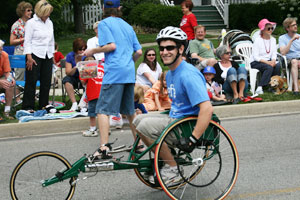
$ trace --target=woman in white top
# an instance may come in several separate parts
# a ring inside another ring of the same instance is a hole
[[[49,98],[49,92],[51,84],[52,70],[54,50],[54,37],[53,24],[49,17],[53,10],[53,8],[48,2],[44,0],[40,0],[35,6],[35,13],[32,19],[28,20],[25,27],[24,54],[26,54],[26,80],[23,101],[22,109],[27,110],[34,110],[35,104],[35,96],[36,84],[37,80],[40,80],[39,110],[48,105]]]
[[[260,82],[258,83],[258,87],[256,91],[257,94],[263,94],[263,87],[268,85],[272,75],[280,75],[280,65],[278,64],[276,65],[277,48],[276,43],[276,39],[273,37],[271,35],[277,24],[266,19],[262,19],[259,23],[258,26],[261,32],[259,37],[255,39],[252,50],[252,56],[250,61],[251,63],[251,67],[259,70],[262,74]]]
[[[144,92],[145,91],[152,87],[152,85],[159,79],[161,72],[162,74],[162,69],[158,62],[157,61],[156,57],[156,53],[155,49],[151,48],[147,48],[145,52],[143,61],[139,66],[137,70],[136,80],[136,84],[139,85],[140,85],[144,88]]]

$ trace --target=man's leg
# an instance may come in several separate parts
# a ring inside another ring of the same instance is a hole
[[[5,90],[5,96],[6,106],[11,106],[11,104],[13,97],[14,91],[14,87],[9,87],[9,88]]]
[[[107,149],[107,147],[103,147],[103,145],[107,144],[109,141],[109,130],[110,126],[109,121],[109,115],[102,114],[98,114],[97,116],[98,120],[100,135],[100,149],[103,150]]]
[[[291,72],[293,83],[294,92],[299,92],[298,83],[298,66],[299,68],[298,60],[294,59],[292,59],[291,62]]]

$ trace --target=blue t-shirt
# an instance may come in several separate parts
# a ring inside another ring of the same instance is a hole
[[[73,69],[76,65],[75,56],[75,52],[71,51],[73,52],[68,53],[66,57],[66,62],[71,63]],[[79,77],[79,73],[77,69],[76,71],[73,75],[73,77],[77,78]]]
[[[300,39],[297,39],[293,41],[289,51],[286,55],[287,58],[290,59],[296,58],[300,58]],[[287,33],[285,34],[280,36],[279,39],[279,47],[286,46],[287,46],[289,42],[291,39],[291,38]],[[299,35],[298,33],[297,35]]]
[[[132,54],[141,48],[135,33],[132,27],[126,22],[122,19],[117,17],[109,17],[99,22],[98,28],[99,45],[102,46],[112,43],[116,43],[116,49],[113,51],[105,53],[104,75],[102,84],[127,83],[135,83],[135,67]]]
[[[198,115],[199,111],[199,107],[198,104],[210,100],[207,91],[206,86],[206,82],[204,77],[200,71],[192,65],[187,63],[186,61],[182,61],[178,67],[174,70],[167,73],[166,78],[167,85],[169,98],[172,100],[171,109],[169,115],[172,118],[178,118],[190,115]]]

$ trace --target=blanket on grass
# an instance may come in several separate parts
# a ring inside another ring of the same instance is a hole
[[[65,110],[60,110],[59,113],[47,113],[47,111],[45,110],[40,110],[36,111],[33,113],[31,113],[25,110],[20,110],[16,112],[16,117],[19,121],[19,123],[27,122],[35,120],[45,120],[62,119],[66,119],[78,117],[84,117],[88,116],[88,113],[86,112],[80,112]]]

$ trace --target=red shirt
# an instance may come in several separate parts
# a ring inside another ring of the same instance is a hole
[[[87,82],[86,91],[86,93],[88,101],[95,100],[93,99],[98,99],[100,92],[101,89],[104,72],[104,68],[103,65],[99,64],[98,65],[97,69],[98,71],[97,76],[96,78],[84,79],[80,79],[82,80],[86,82]]]
[[[194,30],[194,27],[198,25],[197,22],[197,20],[194,14],[192,13],[188,15],[185,15],[183,16],[180,24],[180,28],[186,33],[188,38],[186,39],[191,40],[195,38]]]
[[[60,62],[61,59],[64,59],[64,57],[62,53],[58,51],[54,53],[54,58],[56,63]],[[59,63],[58,67],[61,67]]]

